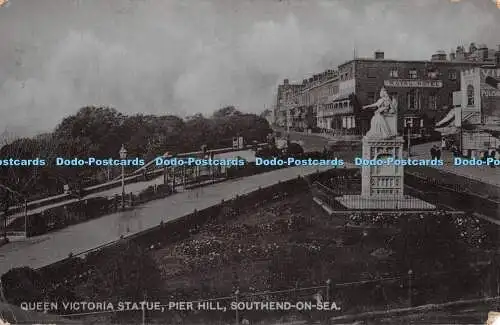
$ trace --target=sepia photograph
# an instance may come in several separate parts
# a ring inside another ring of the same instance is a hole
[[[0,0],[0,325],[29,324],[253,325],[500,324],[500,0]]]

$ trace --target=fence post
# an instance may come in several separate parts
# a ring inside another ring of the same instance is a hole
[[[239,325],[239,314],[238,307],[239,299],[239,295],[240,293],[238,288],[235,292],[235,297],[236,305],[237,307],[235,311],[236,311],[236,325]]]
[[[145,322],[145,308],[146,302],[147,296],[146,298],[146,293],[144,293],[144,303],[142,307],[142,325],[143,325],[147,324]]]
[[[331,279],[328,279],[326,282],[326,299],[328,303],[330,301],[330,297],[331,283]]]

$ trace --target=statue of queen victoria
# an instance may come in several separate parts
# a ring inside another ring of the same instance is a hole
[[[367,132],[366,137],[371,138],[386,139],[394,137],[397,135],[396,124],[397,102],[396,98],[391,99],[388,94],[385,88],[382,88],[380,92],[380,99],[376,102],[369,105],[363,106],[363,109],[372,108],[377,108],[374,113],[374,115],[371,120],[371,126],[369,131]]]

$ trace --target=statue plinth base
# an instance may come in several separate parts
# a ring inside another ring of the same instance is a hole
[[[336,198],[336,201],[349,210],[412,210],[417,211],[436,210],[435,206],[417,198],[403,195],[394,197],[386,196],[373,196],[369,197],[361,195],[346,195]]]
[[[404,141],[403,137],[397,136],[390,138],[373,138],[365,136],[362,141],[363,148],[361,158],[366,162],[373,163],[361,167],[362,184],[361,195],[345,195],[336,199],[339,203],[348,209],[353,210],[435,210],[435,206],[419,199],[411,196],[404,195],[404,167],[395,163],[396,160],[403,160],[403,149]],[[392,159],[392,163],[380,164],[375,163]]]

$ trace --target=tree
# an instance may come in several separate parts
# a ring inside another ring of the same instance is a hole
[[[199,113],[189,117],[184,121],[177,116],[167,115],[161,116],[138,114],[127,117],[113,108],[90,106],[81,108],[75,115],[64,118],[51,134],[45,134],[32,138],[18,139],[0,148],[0,157],[17,157],[27,159],[40,157],[51,162],[57,157],[78,158],[94,157],[99,158],[118,157],[118,152],[122,144],[126,145],[130,157],[137,157],[150,160],[166,152],[178,153],[199,150],[200,146],[206,144],[209,148],[232,147],[232,137],[243,136],[248,144],[253,141],[264,142],[271,130],[266,120],[254,114],[243,114],[233,106],[227,106],[215,112],[210,119]],[[0,180],[8,186],[32,198],[61,193],[63,185],[80,183],[85,187],[105,180],[109,172],[114,170],[107,167],[99,168],[92,167],[64,168],[49,165],[42,168],[10,168],[0,169]]]
[[[212,116],[213,119],[224,118],[236,115],[240,115],[243,114],[239,111],[233,106],[226,106],[214,112]]]
[[[120,145],[128,140],[127,136],[128,132],[122,127],[125,117],[115,109],[107,107],[102,107],[88,106],[80,109],[77,114],[64,119],[57,127],[54,132],[54,136],[58,139],[83,139],[82,141],[92,144],[88,149],[91,151],[88,154],[99,157],[105,157],[115,152]]]
[[[215,143],[219,140],[214,138],[214,134],[213,129],[214,125],[213,120],[205,118],[202,114],[195,114],[187,119],[185,123],[186,127],[184,136],[186,140],[191,144],[199,144],[196,146],[196,150],[199,149],[200,145],[205,144],[211,147],[215,147]]]
[[[269,109],[265,109],[259,116],[263,118],[266,118],[267,116],[272,115],[273,111]]]

